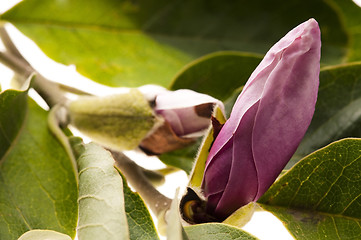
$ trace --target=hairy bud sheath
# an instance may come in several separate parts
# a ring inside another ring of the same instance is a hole
[[[94,141],[99,143],[107,147],[117,150],[130,150],[136,148],[143,138],[145,138],[157,123],[158,120],[148,102],[140,91],[133,89],[126,93],[113,95],[102,97],[82,97],[77,100],[70,102],[68,106],[71,122],[77,129]]]
[[[293,29],[270,49],[250,77],[233,107],[231,115],[215,139],[206,162],[206,166],[203,179],[202,188],[207,199],[207,211],[222,220],[239,208],[261,197],[274,181],[295,152],[311,121],[314,112],[319,82],[320,60],[320,50],[321,46],[319,25],[314,19],[310,19]]]

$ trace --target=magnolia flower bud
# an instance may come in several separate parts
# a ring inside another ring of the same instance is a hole
[[[319,82],[320,60],[320,31],[317,23],[313,18],[293,29],[269,50],[259,65],[252,74],[244,87],[233,108],[230,117],[220,131],[211,148],[206,163],[202,186],[207,202],[207,211],[222,220],[239,208],[250,202],[258,200],[276,179],[296,150],[310,123],[314,112]]]
[[[194,142],[195,138],[203,135],[205,130],[207,130],[211,123],[210,119],[215,105],[219,105],[223,110],[224,108],[222,102],[208,95],[195,92],[191,90],[181,89],[183,90],[169,91],[168,90],[160,91],[156,94],[154,102],[154,109],[157,115],[162,117],[165,121],[163,125],[156,130],[141,143],[141,147],[149,152],[158,154],[174,150],[185,146],[190,143]]]
[[[126,93],[101,97],[83,97],[69,103],[68,107],[71,123],[84,134],[93,140],[107,147],[118,150],[129,150],[137,147],[142,139],[146,137],[156,124],[158,120],[148,102],[140,91],[133,89]]]

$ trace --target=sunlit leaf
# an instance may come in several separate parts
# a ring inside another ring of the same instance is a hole
[[[226,224],[216,223],[210,223],[206,224],[201,224],[185,227],[185,230],[190,240],[231,240],[257,240],[257,238],[246,232],[240,229]]]
[[[42,230],[36,229],[38,230],[31,230],[23,234],[18,240],[71,240],[70,236],[54,231],[48,230]]]
[[[358,239],[361,233],[361,139],[344,139],[331,144],[326,147],[315,152],[302,160],[278,180],[259,200],[263,208],[271,212],[283,221],[285,225],[294,237],[301,240],[318,239]]]
[[[322,61],[328,65],[351,59],[360,59],[359,17],[361,13],[361,9],[350,1],[343,4],[342,0],[335,2],[318,0],[276,1],[268,2],[243,0],[228,2],[200,0],[192,1],[149,1],[111,0],[97,1],[75,0],[69,1],[47,0],[40,3],[35,0],[25,0],[0,17],[10,22],[35,41],[50,58],[65,64],[75,64],[79,72],[98,82],[113,86],[137,86],[149,83],[157,83],[167,87],[175,74],[187,63],[194,59],[209,53],[222,50],[233,50],[263,54],[286,33],[300,23],[310,18],[315,18],[321,25],[323,46]]]
[[[20,92],[9,90],[0,95],[0,181],[0,240],[17,239],[21,235],[31,229],[51,229],[74,237],[77,218],[77,189],[75,177],[70,160],[61,145],[49,131],[47,124],[47,113],[39,107],[32,101],[28,101],[26,92]]]

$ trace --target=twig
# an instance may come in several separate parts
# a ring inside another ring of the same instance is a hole
[[[169,209],[172,200],[166,197],[157,190],[154,187],[148,180],[144,173],[138,165],[121,152],[114,151],[110,150],[116,162],[115,166],[116,165],[125,176],[129,182],[142,197],[156,216],[161,216],[165,211]]]
[[[13,55],[19,58],[23,58],[21,54],[16,47],[12,41],[10,37],[4,27],[0,27],[0,37],[4,45],[7,50],[8,51]],[[30,65],[29,62],[28,65]]]
[[[33,74],[36,75],[33,82],[32,81],[32,86],[47,103],[51,107],[59,103],[63,103],[67,100],[64,95],[61,91],[56,83],[50,81],[40,74],[30,65],[27,62],[23,57],[20,58],[14,55],[9,52],[0,52],[0,61],[5,65],[11,69],[22,77],[22,79],[26,79]]]

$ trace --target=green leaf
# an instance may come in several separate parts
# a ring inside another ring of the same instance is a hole
[[[361,61],[361,33],[359,30],[361,26],[360,16],[361,12],[361,8],[352,1],[336,0],[328,0],[329,4],[334,10],[338,12],[340,19],[343,19],[342,23],[348,35],[348,48],[346,57],[347,57],[348,62],[355,61]],[[325,31],[329,30],[326,27]]]
[[[124,193],[125,209],[128,222],[130,239],[134,240],[137,239],[147,240],[147,239],[151,240],[155,240],[159,239],[154,223],[150,214],[144,202],[138,193],[133,192],[129,187],[124,176],[121,175],[123,180],[123,189]]]
[[[355,20],[361,15],[361,9],[350,1],[346,4],[337,2],[318,0],[302,0],[288,1],[278,0],[269,2],[255,1],[231,1],[225,2],[204,0],[170,1],[150,1],[112,0],[96,1],[78,0],[66,1],[50,0],[42,1],[41,6],[37,0],[25,0],[6,13],[0,19],[11,22],[24,33],[36,42],[49,57],[64,64],[75,64],[79,72],[98,82],[113,86],[137,86],[149,83],[156,83],[167,87],[174,75],[187,63],[196,58],[215,51],[230,50],[253,52],[263,54],[276,42],[295,26],[312,17],[318,20],[321,25],[323,45],[322,62],[329,64],[338,63],[348,58],[352,60],[359,59],[360,46],[358,29],[359,23]]]
[[[169,166],[172,166],[183,170],[188,174],[190,174],[192,170],[194,163],[195,156],[196,156],[200,145],[202,141],[201,139],[198,139],[195,143],[187,147],[177,150],[166,153],[159,155],[159,159],[165,164]]]
[[[361,63],[343,65],[321,69],[320,77],[320,84],[317,102],[314,116],[307,132],[296,153],[295,158],[297,160],[306,155],[336,140],[347,137],[361,137]]]
[[[192,89],[192,90],[210,95],[222,101],[227,100],[236,88],[244,85],[253,71],[262,59],[262,57],[258,55],[238,52],[230,52],[219,52],[210,54],[200,58],[192,62],[186,66],[184,68],[175,78],[170,88],[173,90],[180,89]]]
[[[71,240],[70,236],[54,231],[48,230],[41,230],[37,229],[35,230],[31,230],[23,234],[18,240]]]
[[[103,148],[95,144],[89,144],[85,146],[85,150],[78,159],[79,171],[79,196],[78,200],[79,206],[79,219],[77,228],[79,240],[106,239],[110,240],[115,239],[129,239],[128,227],[124,204],[123,186],[122,179],[114,167],[114,161],[110,153]]]
[[[185,230],[190,240],[210,240],[208,239],[217,240],[235,240],[233,239],[242,240],[257,240],[257,238],[246,232],[238,228],[230,226],[225,224],[217,223],[210,223],[206,224],[201,224],[185,227]]]
[[[271,187],[259,200],[263,208],[271,212],[283,221],[285,225],[291,233],[297,239],[358,239],[361,233],[361,139],[344,139],[331,144],[324,148],[313,153],[302,160],[285,174],[275,183]]]
[[[77,218],[77,188],[74,173],[70,160],[59,142],[48,132],[47,119],[47,113],[39,107],[32,101],[28,102],[26,92],[20,92],[9,90],[0,94],[0,153],[1,157],[0,164],[0,240],[16,239],[25,232],[31,229],[51,229],[74,237]]]

